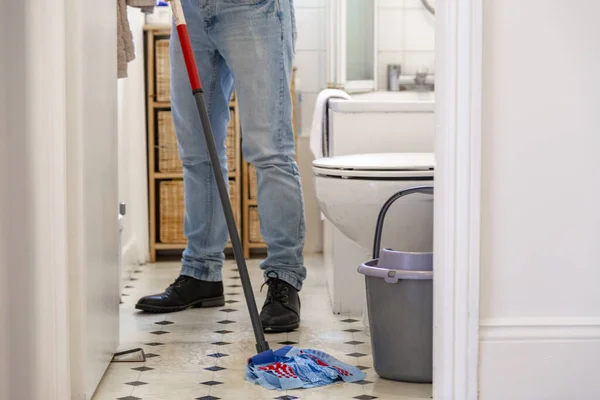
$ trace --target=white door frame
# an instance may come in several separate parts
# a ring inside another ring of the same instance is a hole
[[[436,6],[436,177],[434,268],[434,400],[476,400],[478,395],[480,230],[481,120],[482,65],[482,0],[438,0]]]

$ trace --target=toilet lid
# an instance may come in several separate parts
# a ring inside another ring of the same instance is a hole
[[[435,164],[434,153],[371,153],[369,154],[356,154],[323,158],[313,161],[313,169],[316,174],[334,177],[362,177],[385,178],[420,177],[433,177]]]

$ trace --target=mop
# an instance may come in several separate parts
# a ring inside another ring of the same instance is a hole
[[[171,7],[193,95],[198,108],[208,150],[230,237],[255,337],[257,354],[249,359],[245,371],[245,379],[269,389],[283,390],[321,386],[337,382],[356,382],[364,379],[365,375],[360,369],[346,364],[321,351],[287,346],[275,351],[271,350],[265,338],[253,292],[243,251],[225,181],[221,168],[209,118],[203,96],[203,89],[198,72],[182,6],[180,0],[170,0]]]

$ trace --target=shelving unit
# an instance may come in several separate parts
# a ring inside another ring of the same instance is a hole
[[[171,117],[169,49],[170,26],[146,25],[145,27],[147,115],[147,143],[149,190],[149,222],[150,260],[155,263],[159,251],[185,250],[186,242],[183,230],[185,213],[183,187],[183,173],[178,151],[177,142]],[[227,140],[230,196],[238,225],[241,221],[241,183],[240,128],[238,103],[234,95],[230,103],[230,111],[231,115]]]

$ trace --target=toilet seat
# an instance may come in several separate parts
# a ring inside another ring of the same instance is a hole
[[[368,154],[356,154],[323,158],[313,161],[313,172],[317,175],[333,178],[348,179],[346,178],[371,179],[380,179],[433,178],[435,164],[434,153],[372,153]]]

